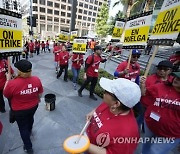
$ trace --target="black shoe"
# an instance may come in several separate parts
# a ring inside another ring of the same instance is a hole
[[[60,77],[58,73],[57,75],[57,79]]]
[[[97,101],[97,99],[94,95],[91,95],[88,97],[94,100]]]
[[[5,113],[7,111],[5,109],[1,109],[0,111],[1,113]]]
[[[78,91],[78,95],[79,97],[83,97],[82,94],[82,93],[79,89]]]
[[[32,148],[30,149],[26,149],[24,146],[23,149],[26,153],[31,154],[33,154],[33,149]]]

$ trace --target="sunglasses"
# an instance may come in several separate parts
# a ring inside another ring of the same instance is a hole
[[[132,55],[133,58],[140,58],[140,55]]]
[[[170,70],[169,68],[165,67],[159,67],[156,69],[161,70],[167,71]]]

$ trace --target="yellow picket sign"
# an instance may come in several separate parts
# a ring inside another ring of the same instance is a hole
[[[85,53],[86,51],[86,44],[83,44],[73,43],[73,49],[72,49],[74,53]]]
[[[112,37],[115,38],[120,38],[122,34],[123,30],[123,28],[121,28],[115,27],[113,31]]]
[[[59,37],[59,39],[63,41],[67,41],[68,39],[68,35],[60,34]]]

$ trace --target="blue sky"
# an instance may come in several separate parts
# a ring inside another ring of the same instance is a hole
[[[111,4],[109,13],[109,17],[112,16],[114,17],[116,14],[116,12],[117,14],[120,9],[122,11],[123,10],[123,6],[121,4],[113,8],[112,7],[116,1],[119,1],[117,0],[111,0]]]

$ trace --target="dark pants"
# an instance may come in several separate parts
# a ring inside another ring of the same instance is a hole
[[[3,111],[5,108],[5,104],[3,96],[3,90],[0,90],[0,111]]]
[[[27,150],[32,148],[32,145],[30,137],[34,121],[34,115],[36,111],[38,106],[35,107],[27,110],[15,111],[13,111],[15,116],[16,121],[18,125],[21,137],[23,141],[25,149],[27,149]]]
[[[40,48],[36,48],[36,54],[39,55]]]
[[[57,77],[60,77],[64,69],[65,72],[64,75],[64,80],[67,80],[68,76],[68,65],[60,65],[60,70],[58,74],[57,73]]]
[[[27,61],[28,59],[29,52],[25,52],[25,57]]]
[[[91,82],[90,89],[90,95],[92,96],[94,92],[94,90],[98,80],[98,77],[93,77],[87,76],[87,78],[79,90],[81,93],[85,87]]]
[[[44,50],[44,54],[46,52],[45,49],[45,47],[42,47],[42,53]]]

